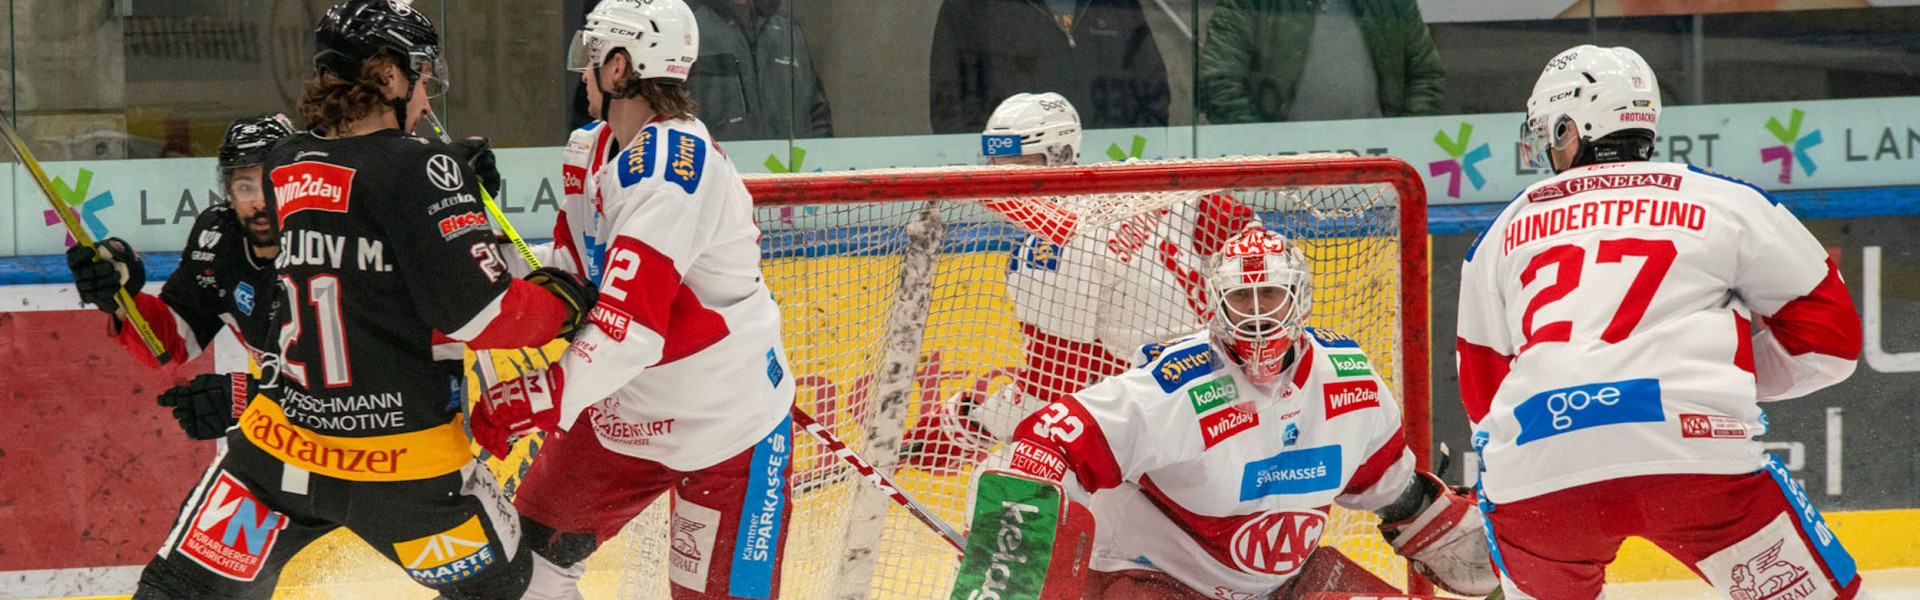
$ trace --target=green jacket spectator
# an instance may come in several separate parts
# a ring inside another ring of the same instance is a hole
[[[1213,123],[1267,122],[1323,118],[1357,118],[1438,114],[1444,95],[1444,72],[1432,38],[1414,0],[1221,0],[1209,21],[1199,63],[1200,105]],[[1303,82],[1316,87],[1308,92],[1310,106],[1300,107]],[[1360,60],[1360,46],[1371,60]],[[1343,18],[1319,19],[1325,14]],[[1363,79],[1369,69],[1375,77]],[[1365,99],[1378,100],[1376,108]],[[1309,63],[1319,68],[1308,72]]]
[[[685,85],[699,105],[698,113],[717,141],[829,137],[833,135],[827,95],[812,64],[804,35],[798,25],[780,11],[780,0],[689,0],[700,32],[699,56]]]

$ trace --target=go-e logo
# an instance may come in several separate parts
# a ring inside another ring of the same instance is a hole
[[[1514,414],[1522,429],[1515,443],[1520,445],[1564,433],[1597,426],[1638,422],[1663,422],[1665,418],[1658,379],[1644,378],[1623,381],[1598,383],[1544,391],[1534,395],[1516,407]]]

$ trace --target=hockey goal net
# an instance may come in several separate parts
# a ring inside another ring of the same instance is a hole
[[[1312,155],[1117,163],[1078,167],[957,167],[749,177],[762,236],[764,274],[784,313],[784,338],[798,388],[796,403],[949,523],[964,530],[973,469],[985,453],[965,436],[964,407],[1027,380],[1039,396],[1070,393],[1131,356],[1127,348],[1184,335],[1204,326],[1195,311],[1194,281],[1179,274],[1197,269],[1223,202],[1239,206],[1304,247],[1315,268],[1312,324],[1357,339],[1406,410],[1407,440],[1425,465],[1428,442],[1426,233],[1424,189],[1415,171],[1397,158]],[[959,557],[938,535],[887,499],[803,430],[795,427],[790,527],[785,544],[782,597],[804,600],[835,598],[916,599],[945,598]],[[628,528],[620,597],[666,598],[666,561],[674,551],[661,502]],[[1373,515],[1338,509],[1322,543],[1339,548],[1387,582],[1405,583],[1406,567],[1375,531]],[[1036,377],[1028,340],[1036,321],[1044,334],[1093,343],[1054,344],[1051,376]],[[1062,364],[1080,371],[1061,376]]]

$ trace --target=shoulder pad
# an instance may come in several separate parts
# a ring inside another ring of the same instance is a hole
[[[1196,340],[1189,338],[1177,344],[1165,347],[1158,358],[1151,360],[1144,368],[1148,369],[1163,392],[1171,393],[1185,385],[1219,369],[1221,359],[1204,339]]]
[[[1359,348],[1357,341],[1343,334],[1325,329],[1309,327],[1305,329],[1319,346],[1327,348]]]

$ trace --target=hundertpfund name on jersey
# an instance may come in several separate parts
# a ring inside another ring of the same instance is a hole
[[[1573,431],[1607,425],[1641,422],[1660,422],[1665,420],[1658,379],[1644,378],[1589,384],[1540,392],[1520,403],[1513,411],[1520,428],[1516,441],[1519,445]]]
[[[1305,494],[1339,488],[1342,475],[1342,460],[1341,447],[1336,444],[1281,453],[1272,457],[1249,463],[1244,468],[1241,486],[1240,500],[1245,501],[1273,495]]]

